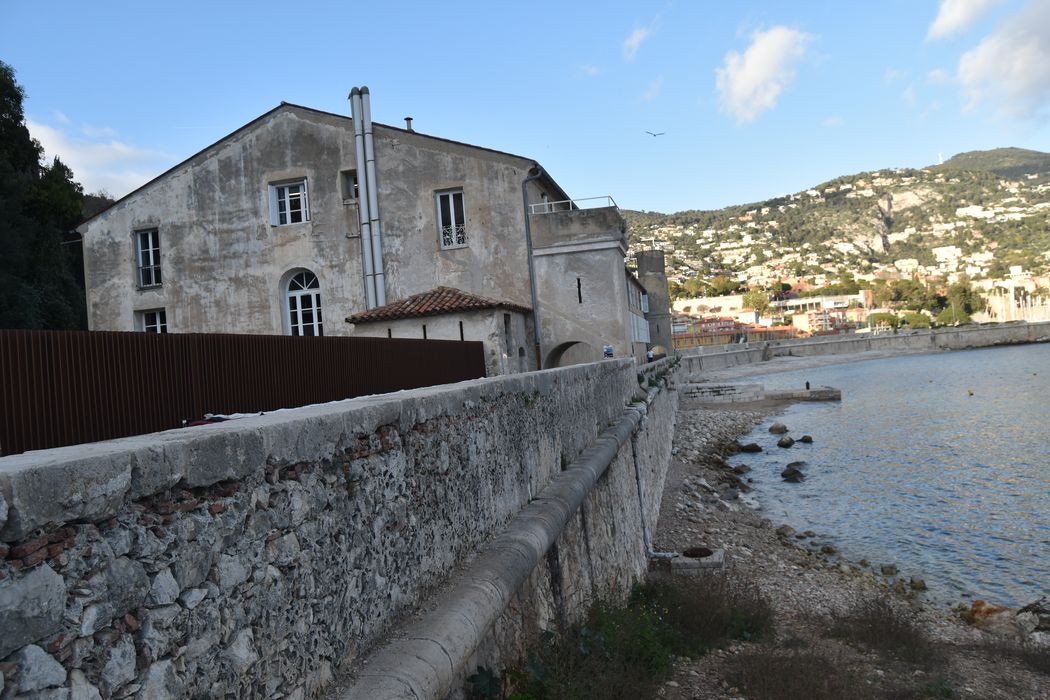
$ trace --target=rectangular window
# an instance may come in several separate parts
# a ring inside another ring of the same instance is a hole
[[[155,309],[151,310],[141,311],[136,313],[136,322],[137,330],[148,333],[167,333],[166,314],[165,309]]]
[[[461,247],[466,246],[465,217],[464,212],[463,191],[460,189],[436,193],[436,204],[440,243],[442,249]]]
[[[157,286],[161,285],[161,272],[159,250],[159,234],[157,229],[136,232],[136,241],[139,276],[139,286],[144,288]]]
[[[359,196],[359,187],[357,174],[357,170],[346,170],[341,172],[341,180],[342,196],[344,200],[356,200]]]
[[[293,182],[276,184],[270,184],[271,224],[276,226],[310,221],[306,179]]]

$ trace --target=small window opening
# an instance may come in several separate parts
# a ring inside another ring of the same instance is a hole
[[[342,196],[344,200],[356,200],[359,196],[359,186],[357,172],[355,169],[347,170],[341,172],[342,178]]]
[[[461,341],[465,340],[463,322],[459,321],[459,336]]]
[[[427,339],[427,328],[425,324],[423,324],[422,327],[423,339]]]
[[[577,277],[576,280],[578,300],[578,303],[582,304],[582,283],[581,278]]]

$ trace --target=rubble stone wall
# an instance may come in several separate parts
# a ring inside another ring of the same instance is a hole
[[[359,656],[432,595],[603,429],[619,420],[626,404],[641,394],[633,361],[620,360],[350,400],[188,429],[0,458],[0,675],[4,695],[44,698],[316,697],[337,671]],[[655,519],[673,424],[674,401],[663,391],[627,454],[623,450],[535,575],[478,658],[506,657],[522,644],[516,635],[573,614],[596,589],[621,588],[644,570],[634,465],[645,468],[649,519]]]

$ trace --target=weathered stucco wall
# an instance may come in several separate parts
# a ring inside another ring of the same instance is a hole
[[[326,334],[347,334],[343,318],[366,308],[357,200],[345,200],[341,172],[356,169],[352,119],[287,105],[201,153],[89,222],[83,229],[90,327],[101,330],[134,330],[134,311],[165,307],[170,332],[285,333],[281,284],[290,270],[307,269],[319,276]],[[443,285],[523,305],[530,305],[521,185],[533,163],[527,159],[376,124],[375,139],[387,298],[393,301]],[[306,177],[311,221],[280,226],[270,224],[269,184]],[[434,193],[449,188],[463,188],[467,246],[448,250],[440,249]],[[158,228],[163,282],[158,288],[138,289],[135,231],[151,228]],[[552,189],[535,181],[529,185],[530,199],[557,195]]]
[[[614,361],[333,403],[220,424],[0,459],[0,669],[8,692],[45,692],[45,697],[128,696],[151,698],[199,696],[300,697],[317,695],[339,667],[357,657],[441,586],[606,427],[619,420],[626,404],[640,393],[632,361]],[[481,656],[504,658],[521,647],[510,620],[518,619],[524,631],[576,614],[579,601],[591,592],[616,590],[643,570],[639,513],[631,508],[634,459],[621,453],[553,554],[522,590],[523,605],[508,612],[508,627],[497,626]],[[673,421],[673,398],[662,397],[632,449],[644,456],[651,518],[655,516]]]
[[[561,253],[556,247],[536,252],[535,265],[538,286],[545,291],[541,299],[541,321],[545,367],[561,358],[562,365],[574,362],[591,362],[601,359],[603,344],[612,344],[616,357],[634,357],[629,328],[627,323],[628,309],[627,283],[622,264],[623,252],[616,246],[582,252],[569,250]],[[566,349],[573,354],[560,355]]]
[[[390,321],[379,321],[356,324],[351,335],[368,337],[423,338],[423,327],[426,326],[426,339],[464,340],[475,340],[485,342],[486,377],[535,370],[535,365],[531,329],[531,319],[520,312],[497,309],[490,310],[464,312]],[[505,321],[505,315],[509,321],[509,338],[507,333],[508,325]],[[462,322],[462,339],[459,331]]]

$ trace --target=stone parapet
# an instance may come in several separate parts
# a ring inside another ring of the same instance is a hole
[[[8,690],[88,697],[315,697],[325,692],[337,674],[450,583],[450,574],[467,563],[610,426],[640,391],[633,361],[621,360],[349,400],[216,424],[0,459],[0,672]],[[594,592],[626,590],[645,568],[634,466],[648,470],[649,512],[656,514],[673,424],[674,392],[660,391],[635,437],[622,449],[544,558],[473,654],[487,664],[514,657],[530,632],[578,614]]]

